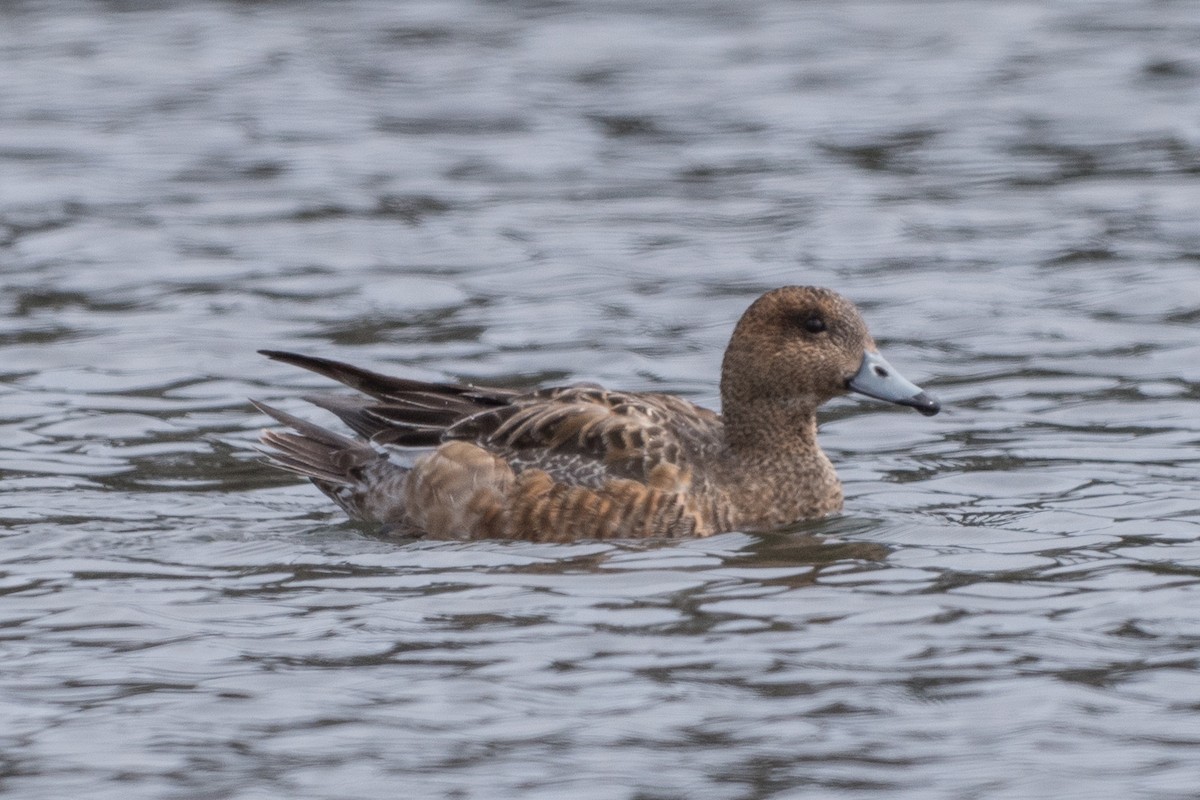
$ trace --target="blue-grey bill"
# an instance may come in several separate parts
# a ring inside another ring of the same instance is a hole
[[[867,396],[914,408],[924,415],[930,416],[938,413],[941,407],[939,402],[900,374],[879,353],[867,351],[858,371],[847,382],[847,389]]]

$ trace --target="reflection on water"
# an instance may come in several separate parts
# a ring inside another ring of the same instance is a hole
[[[1200,89],[1193,4],[761,3],[727,8],[606,4],[196,4],[175,8],[28,3],[0,9],[0,475],[0,651],[0,794],[16,797],[395,797],[643,798],[901,797],[1192,797],[1198,763],[1200,518],[1196,498],[1200,345],[1196,344],[1200,146],[1189,113]],[[527,385],[584,380],[672,391],[713,406],[719,358],[733,321],[757,293],[783,283],[827,284],[858,301],[893,363],[945,400],[944,414],[926,422],[867,401],[839,401],[825,414],[821,437],[846,483],[846,514],[774,534],[664,543],[543,545],[391,542],[344,521],[316,491],[257,463],[251,395],[289,408],[320,379],[261,360],[257,347],[295,348],[420,377]]]

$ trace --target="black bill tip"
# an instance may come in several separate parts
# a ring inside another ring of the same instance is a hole
[[[938,414],[941,409],[941,403],[936,399],[923,391],[913,396],[902,400],[894,401],[901,405],[912,407],[925,416],[932,416]]]

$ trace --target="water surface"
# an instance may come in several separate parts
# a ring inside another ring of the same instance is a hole
[[[916,2],[576,3],[10,3],[0,13],[0,535],[0,795],[18,798],[804,798],[1193,798],[1200,765],[1200,464],[1200,227],[1199,19],[1191,2],[1050,3]],[[390,542],[346,521],[321,494],[256,460],[254,396],[292,410],[323,380],[254,355],[257,347],[303,350],[417,377],[532,386],[589,379],[624,388],[667,390],[715,406],[720,355],[735,318],[760,291],[789,282],[831,286],[859,302],[890,361],[942,399],[948,411],[932,419],[863,399],[838,400],[823,414],[822,440],[846,483],[846,513],[786,532],[678,542],[556,545]]]

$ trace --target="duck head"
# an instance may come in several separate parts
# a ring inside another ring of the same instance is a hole
[[[940,403],[901,375],[881,356],[856,306],[830,289],[790,286],[768,291],[748,308],[735,328],[722,365],[722,398],[726,417],[733,416],[736,425],[741,414],[762,414],[767,408],[786,409],[790,415],[812,415],[823,402],[851,391],[912,408],[929,416],[939,412]]]

